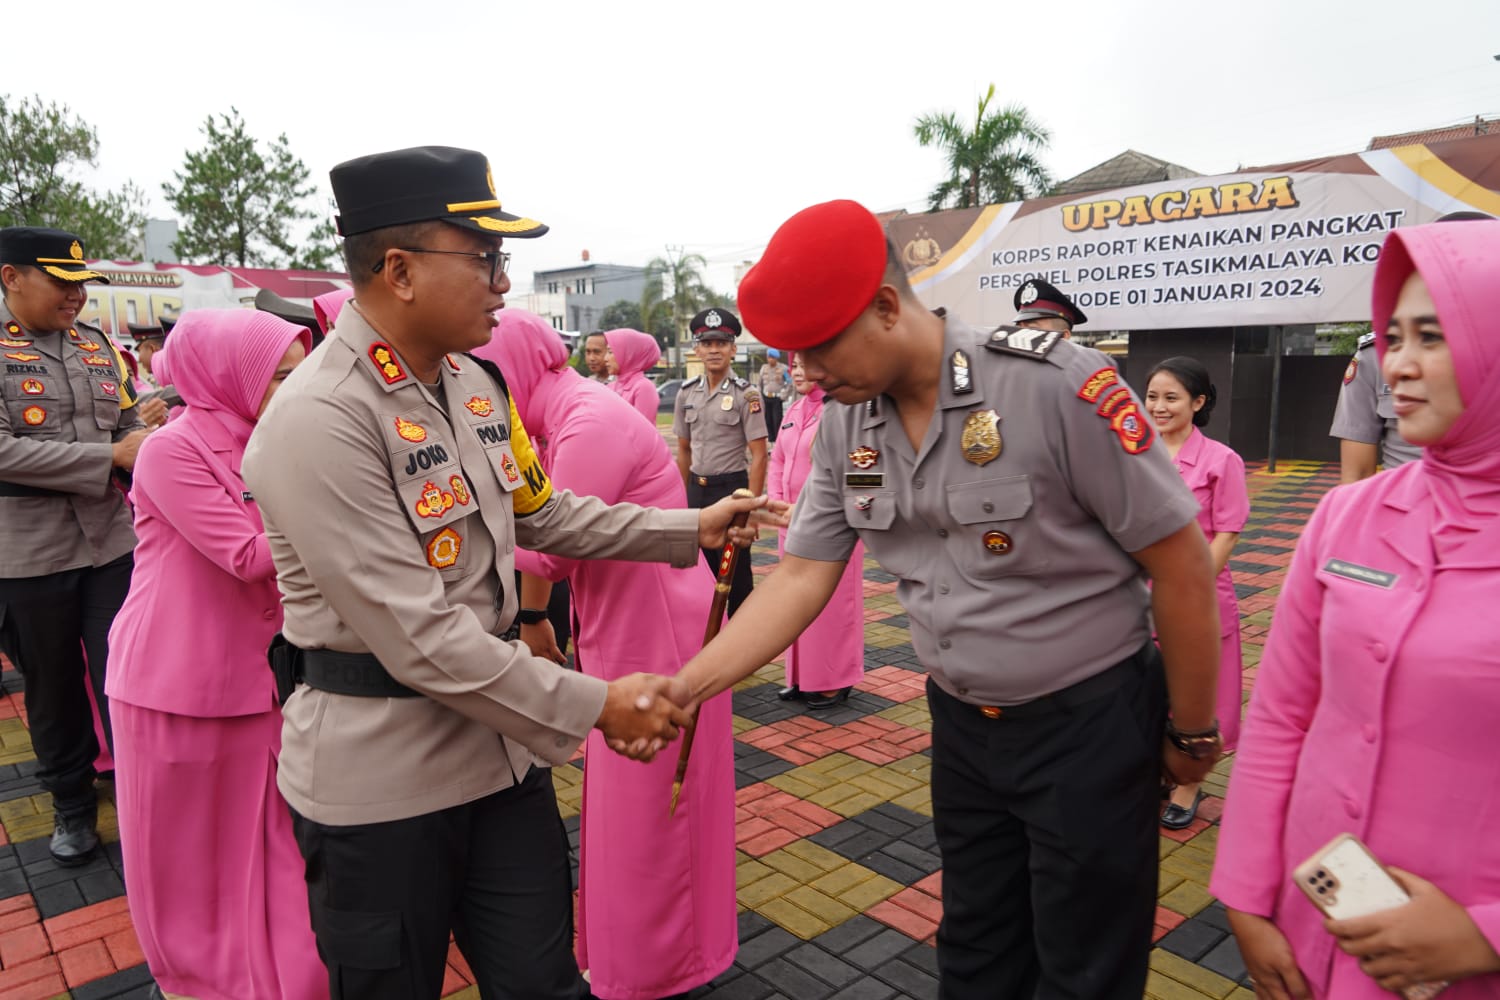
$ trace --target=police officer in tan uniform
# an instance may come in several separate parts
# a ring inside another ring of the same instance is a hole
[[[1422,448],[1408,443],[1399,436],[1391,389],[1383,380],[1375,347],[1375,335],[1372,331],[1361,337],[1345,371],[1329,435],[1340,439],[1341,483],[1350,483],[1374,475],[1378,467],[1390,469],[1421,457]]]
[[[1018,288],[1013,297],[1013,306],[1017,311],[1013,323],[1018,327],[1060,332],[1065,338],[1070,337],[1073,327],[1087,323],[1087,317],[1066,294],[1042,279],[1029,279]]]
[[[110,734],[104,687],[109,628],[129,589],[135,541],[130,511],[114,480],[115,470],[130,470],[147,431],[138,415],[123,362],[103,332],[78,322],[88,280],[106,280],[85,264],[82,243],[76,235],[56,229],[16,227],[0,230],[0,278],[5,290],[0,311],[0,507],[0,640],[25,679],[25,701],[40,783],[53,797],[55,828],[49,847],[59,865],[85,864],[97,846],[94,760],[99,754],[85,682],[91,683],[107,739]]]
[[[677,463],[685,482],[689,507],[705,507],[745,487],[758,496],[764,488],[767,460],[767,433],[761,393],[731,370],[735,341],[742,328],[737,317],[722,306],[701,310],[688,324],[695,337],[695,353],[704,365],[704,374],[684,383],[675,400],[673,430],[678,440]],[[732,615],[749,595],[753,585],[750,559],[739,559],[732,580],[727,612]],[[710,572],[717,572],[721,553],[707,548],[703,554]]]
[[[1049,997],[1138,1000],[1144,990],[1156,898],[1157,821],[1162,766],[1180,782],[1202,779],[1220,748],[1213,711],[1219,637],[1212,568],[1192,497],[1159,446],[1139,402],[1104,356],[1045,331],[1004,327],[988,335],[922,306],[906,283],[904,266],[871,212],[841,200],[806,209],[784,224],[738,289],[740,309],[759,340],[796,352],[832,402],[814,443],[812,472],[797,505],[783,560],[713,643],[685,666],[678,679],[698,698],[721,690],[775,657],[826,603],[857,540],[894,576],[927,681],[933,724],[932,810],[944,868],[938,961],[942,998]],[[1162,649],[1152,643],[1152,610]]]
[[[324,345],[285,383],[258,424],[243,461],[244,476],[263,514],[283,596],[285,641],[272,649],[280,680],[289,687],[278,776],[307,866],[311,918],[334,998],[438,998],[451,930],[474,972],[482,995],[549,998],[587,995],[572,952],[568,849],[547,767],[567,761],[594,725],[615,742],[659,747],[687,717],[660,694],[669,679],[637,674],[610,683],[562,668],[498,637],[516,615],[512,553],[516,545],[566,556],[661,560],[689,566],[702,544],[721,543],[731,516],[756,502],[730,501],[703,512],[614,507],[551,488],[499,376],[462,352],[487,343],[509,284],[502,238],[541,236],[546,226],[502,211],[484,155],[450,147],[420,147],[348,160],[330,172],[354,295]]]

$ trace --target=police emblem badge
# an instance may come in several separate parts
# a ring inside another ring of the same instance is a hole
[[[397,434],[404,440],[415,443],[424,442],[427,438],[427,432],[421,425],[396,417],[394,421]]]
[[[1009,535],[996,529],[985,533],[982,538],[986,550],[992,554],[1001,555],[1007,554],[1012,550],[1013,544]]]
[[[21,382],[21,388],[22,392],[28,395],[41,395],[45,390],[44,384],[40,380],[34,379],[26,379]]]
[[[981,467],[1001,455],[1003,444],[998,430],[999,416],[994,410],[975,411],[966,418],[960,440],[962,454],[965,460]]]
[[[469,504],[471,497],[466,484],[462,478],[456,474],[450,477],[449,484],[453,491],[453,495],[460,506],[466,506]]]
[[[856,468],[863,469],[872,468],[878,460],[879,452],[875,449],[865,446],[861,446],[849,453],[849,459]]]
[[[493,405],[490,399],[486,397],[473,396],[463,405],[477,416],[489,416],[493,411]]]
[[[446,511],[454,506],[455,500],[453,494],[440,490],[433,481],[428,481],[423,484],[423,491],[421,499],[415,504],[415,509],[419,516],[426,518],[437,518],[442,516]]]
[[[427,543],[426,549],[429,565],[438,569],[448,568],[456,564],[461,550],[462,542],[461,536],[451,528],[444,528]]]
[[[23,421],[30,426],[38,426],[45,422],[47,414],[45,409],[39,406],[31,406],[24,409],[22,415]]]

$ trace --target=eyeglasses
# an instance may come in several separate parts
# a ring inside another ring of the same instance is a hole
[[[508,267],[511,257],[510,253],[497,250],[484,252],[475,252],[453,251],[412,247],[398,247],[405,252],[463,256],[482,259],[488,262],[490,270],[489,283],[492,288],[501,275],[508,273]],[[379,274],[385,264],[383,259],[373,266],[372,271]]]

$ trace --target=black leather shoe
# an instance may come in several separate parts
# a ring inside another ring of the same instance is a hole
[[[844,687],[828,695],[817,695],[803,698],[807,706],[810,710],[824,710],[831,709],[847,701],[851,693],[852,687]]]
[[[1162,811],[1160,823],[1163,828],[1174,830],[1184,829],[1191,825],[1195,820],[1198,807],[1206,796],[1201,789],[1196,792],[1193,803],[1188,807],[1184,807],[1170,801]]]
[[[63,867],[79,866],[87,863],[98,847],[100,842],[95,829],[96,818],[93,814],[69,818],[56,817],[54,830],[49,845],[49,850],[54,862]]]
[[[782,701],[786,701],[803,700],[803,695],[798,686],[794,685],[780,688],[777,693],[777,698]]]

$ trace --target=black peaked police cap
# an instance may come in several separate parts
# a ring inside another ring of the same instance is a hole
[[[479,152],[446,146],[424,146],[369,155],[340,163],[330,171],[330,179],[339,212],[336,223],[339,235],[346,237],[387,227],[427,221],[444,221],[480,232],[511,238],[529,238],[544,235],[549,228],[538,221],[502,212],[487,158]]]
[[[21,226],[0,229],[0,264],[37,266],[56,279],[72,282],[95,281],[106,284],[110,283],[105,275],[90,268],[85,261],[85,253],[80,237],[70,232],[50,228]]]

